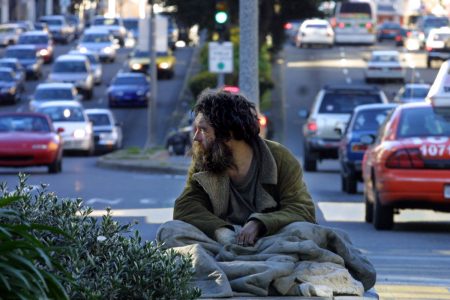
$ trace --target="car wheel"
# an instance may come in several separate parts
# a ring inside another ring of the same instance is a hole
[[[312,155],[305,149],[304,154],[304,163],[303,168],[304,166],[305,171],[317,171],[317,160],[310,156]]]
[[[91,100],[93,96],[93,89],[86,91],[85,95],[86,99]]]
[[[365,206],[365,221],[368,223],[372,223],[373,221],[373,203],[369,202],[368,195],[367,197],[367,193],[365,190],[364,194]]]
[[[349,176],[346,176],[344,181],[345,183],[344,191],[350,194],[356,194],[357,190],[357,181],[355,177],[350,174]]]
[[[393,207],[389,205],[382,205],[379,198],[379,194],[376,188],[375,179],[373,182],[374,201],[373,214],[373,223],[374,227],[378,230],[388,230],[392,228],[393,226]]]
[[[48,171],[49,173],[54,174],[58,173],[62,171],[62,159],[60,158],[56,158],[55,161],[48,166]]]
[[[428,59],[427,60],[427,68],[431,68],[432,66],[432,60]]]
[[[365,81],[367,83],[371,83],[372,81],[372,79],[371,78],[367,78],[366,76]]]

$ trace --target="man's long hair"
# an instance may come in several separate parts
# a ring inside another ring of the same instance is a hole
[[[260,130],[257,112],[254,104],[245,98],[242,94],[223,91],[216,91],[208,89],[201,93],[196,104],[193,109],[194,114],[202,113],[214,130],[216,139],[223,141],[227,141],[233,138],[236,140],[243,140],[251,145],[258,137]]]

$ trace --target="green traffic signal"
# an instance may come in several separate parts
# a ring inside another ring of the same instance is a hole
[[[228,14],[226,12],[222,11],[217,11],[215,15],[215,19],[216,23],[220,24],[224,24],[227,20],[228,18]]]

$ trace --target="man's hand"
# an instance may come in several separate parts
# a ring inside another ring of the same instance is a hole
[[[264,226],[260,221],[256,220],[252,220],[248,222],[247,222],[237,236],[236,239],[237,244],[241,246],[253,246],[262,232]]]

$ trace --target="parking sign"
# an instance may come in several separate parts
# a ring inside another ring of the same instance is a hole
[[[212,73],[233,73],[233,46],[231,42],[209,42],[209,71]]]

